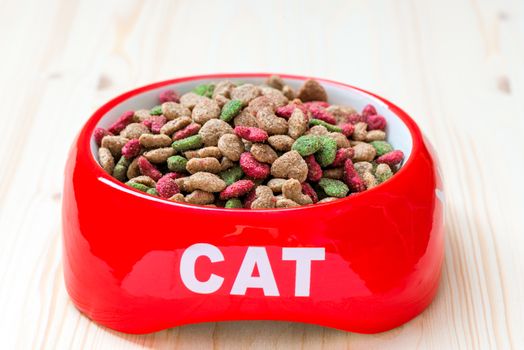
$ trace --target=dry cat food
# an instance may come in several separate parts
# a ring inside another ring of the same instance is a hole
[[[386,120],[369,104],[359,114],[353,107],[329,104],[327,93],[320,83],[314,80],[307,80],[299,90],[295,91],[278,76],[271,76],[263,85],[243,84],[226,81],[201,85],[182,95],[172,90],[163,91],[158,98],[160,104],[151,108],[125,112],[107,129],[97,128],[93,134],[98,147],[99,161],[104,170],[118,180],[140,191],[174,201],[229,208],[283,208],[327,202],[369,189],[389,179],[399,169],[404,157],[402,151],[394,149],[386,140]]]

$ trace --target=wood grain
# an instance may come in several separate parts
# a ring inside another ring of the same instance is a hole
[[[365,1],[361,0],[305,1],[136,1],[0,0],[0,120],[0,338],[5,349],[137,349],[141,348],[288,349],[523,349],[524,345],[524,162],[524,27],[524,1],[518,0]],[[416,119],[438,152],[446,191],[446,259],[438,297],[425,313],[398,329],[375,335],[359,335],[310,325],[282,322],[226,322],[185,326],[143,336],[121,334],[96,325],[74,309],[64,289],[61,264],[60,203],[65,155],[78,130],[95,108],[113,96],[138,85],[178,76],[226,71],[274,71],[324,77],[347,82],[376,92],[396,102]]]

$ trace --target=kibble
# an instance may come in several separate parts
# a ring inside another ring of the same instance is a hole
[[[226,80],[196,86],[192,91],[184,93],[171,89],[161,91],[156,106],[122,113],[108,128],[97,127],[92,135],[98,147],[98,159],[103,170],[116,179],[139,191],[171,201],[215,207],[258,209],[286,208],[330,202],[377,186],[393,177],[404,160],[403,152],[395,149],[387,140],[387,121],[371,103],[365,106],[360,113],[350,106],[329,103],[326,91],[318,81],[309,78],[297,92],[278,76],[270,76],[264,85],[240,84]]]

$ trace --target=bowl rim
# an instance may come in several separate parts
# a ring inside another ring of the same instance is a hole
[[[330,206],[342,205],[361,196],[365,196],[393,185],[410,167],[423,144],[423,136],[417,124],[406,112],[388,100],[376,94],[352,85],[324,78],[278,73],[248,72],[244,73],[218,73],[186,76],[148,84],[125,92],[115,97],[104,104],[95,111],[84,124],[75,143],[79,154],[88,154],[90,169],[99,181],[116,189],[144,199],[176,207],[182,207],[188,209],[210,210],[215,212],[234,213],[246,213],[246,208],[233,208],[211,207],[202,205],[177,202],[147,194],[121,183],[105,172],[91,151],[91,142],[94,131],[101,119],[113,108],[119,104],[142,93],[168,85],[206,79],[217,79],[238,78],[242,79],[253,78],[266,78],[272,75],[277,75],[284,79],[302,80],[313,79],[325,84],[333,85],[346,90],[355,90],[377,99],[386,105],[401,121],[408,128],[412,141],[411,153],[407,160],[392,178],[385,182],[365,191],[354,193],[348,196],[330,202],[287,208],[255,209],[250,209],[249,212],[255,212],[270,213],[274,212],[308,210]]]

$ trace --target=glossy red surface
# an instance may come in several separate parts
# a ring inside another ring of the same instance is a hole
[[[146,333],[184,324],[209,321],[256,319],[287,320],[318,324],[350,331],[368,333],[384,331],[400,325],[420,313],[429,305],[437,290],[443,257],[443,228],[442,205],[436,193],[442,189],[434,159],[417,125],[398,107],[381,98],[406,124],[413,138],[412,154],[401,170],[389,181],[369,191],[330,203],[290,209],[252,211],[210,208],[181,204],[150,197],[118,184],[99,167],[91,154],[90,140],[98,120],[115,105],[142,92],[165,85],[201,78],[260,77],[266,74],[224,74],[218,75],[177,79],[147,86],[124,94],[100,108],[86,123],[71,149],[66,167],[63,206],[64,271],[67,289],[75,305],[91,319],[112,329],[130,333]],[[265,247],[280,296],[265,296],[259,288],[247,289],[246,295],[231,295],[232,286],[248,247]],[[196,243],[207,243],[218,247],[224,256],[223,261],[213,262],[203,256],[196,261],[195,274],[198,280],[205,281],[213,274],[223,277],[223,283],[215,293],[200,295],[189,290],[180,279],[180,259],[185,249]],[[311,262],[310,296],[295,296],[295,262],[282,260],[282,247],[325,247],[325,260]],[[324,79],[323,84],[335,84],[350,89],[356,88]]]

